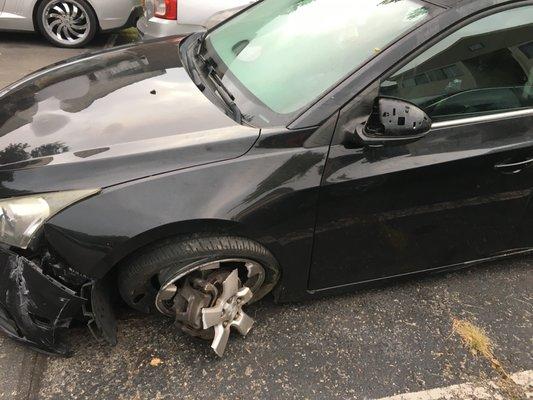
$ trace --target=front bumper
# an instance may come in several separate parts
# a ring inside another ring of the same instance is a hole
[[[44,353],[68,356],[70,352],[69,347],[60,339],[61,331],[69,326],[73,318],[80,314],[86,300],[51,277],[45,274],[35,263],[8,250],[0,249],[0,330],[16,340]]]

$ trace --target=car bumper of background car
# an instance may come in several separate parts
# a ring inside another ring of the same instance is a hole
[[[142,6],[138,4],[132,4],[134,5],[129,5],[127,9],[115,14],[110,14],[108,15],[103,12],[99,13],[99,21],[101,30],[105,32],[115,30],[127,28],[135,26],[137,21],[143,14],[144,10]],[[138,0],[134,0],[134,3],[138,3]]]
[[[182,35],[205,30],[205,28],[199,25],[188,25],[180,24],[175,20],[168,20],[155,17],[147,18],[146,16],[142,16],[137,23],[137,27],[143,39],[149,39],[158,38],[176,35]]]
[[[74,317],[80,314],[85,300],[74,292],[43,272],[37,264],[9,250],[0,249],[0,330],[16,340],[44,353],[63,355],[68,356],[70,352],[67,345],[61,341],[60,336],[61,330],[68,327]]]
[[[141,17],[142,16],[144,11],[142,6],[136,6],[132,11],[124,27],[126,28],[129,27],[135,27],[137,23],[137,22]]]

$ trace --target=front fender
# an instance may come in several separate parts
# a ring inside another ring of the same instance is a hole
[[[310,264],[317,202],[321,178],[329,146],[329,137],[321,143],[316,136],[323,131],[315,128],[306,131],[265,133],[251,150],[240,158],[213,163],[146,178],[104,189],[100,194],[72,206],[48,221],[44,230],[47,241],[67,262],[71,267],[92,278],[99,279],[106,275],[122,256],[149,242],[159,239],[162,232],[168,237],[183,233],[210,232],[213,227],[223,227],[263,244],[277,259],[283,271],[282,287],[292,288],[286,295],[301,298],[306,291],[307,276]],[[327,123],[324,131],[330,135],[333,127]]]

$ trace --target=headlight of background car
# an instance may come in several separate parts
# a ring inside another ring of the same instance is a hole
[[[34,235],[46,220],[70,205],[80,200],[98,193],[100,189],[94,189],[90,190],[76,190],[59,192],[47,193],[36,195],[17,197],[0,200],[0,242],[24,249],[28,247]]]

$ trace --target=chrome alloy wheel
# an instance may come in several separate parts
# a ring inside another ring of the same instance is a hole
[[[78,2],[74,0],[56,0],[49,3],[42,14],[42,24],[48,35],[57,41],[62,44],[71,46],[83,42],[89,34],[91,29],[91,23],[88,17],[87,10]]]
[[[262,286],[265,280],[265,270],[258,262],[246,259],[223,259],[191,265],[183,269],[180,273],[169,278],[161,287],[156,297],[156,307],[162,313],[168,316],[175,317],[177,325],[188,334],[206,339],[212,339],[212,348],[218,356],[222,356],[226,347],[232,327],[244,337],[253,326],[254,320],[243,312],[243,306],[249,303],[255,294]]]

